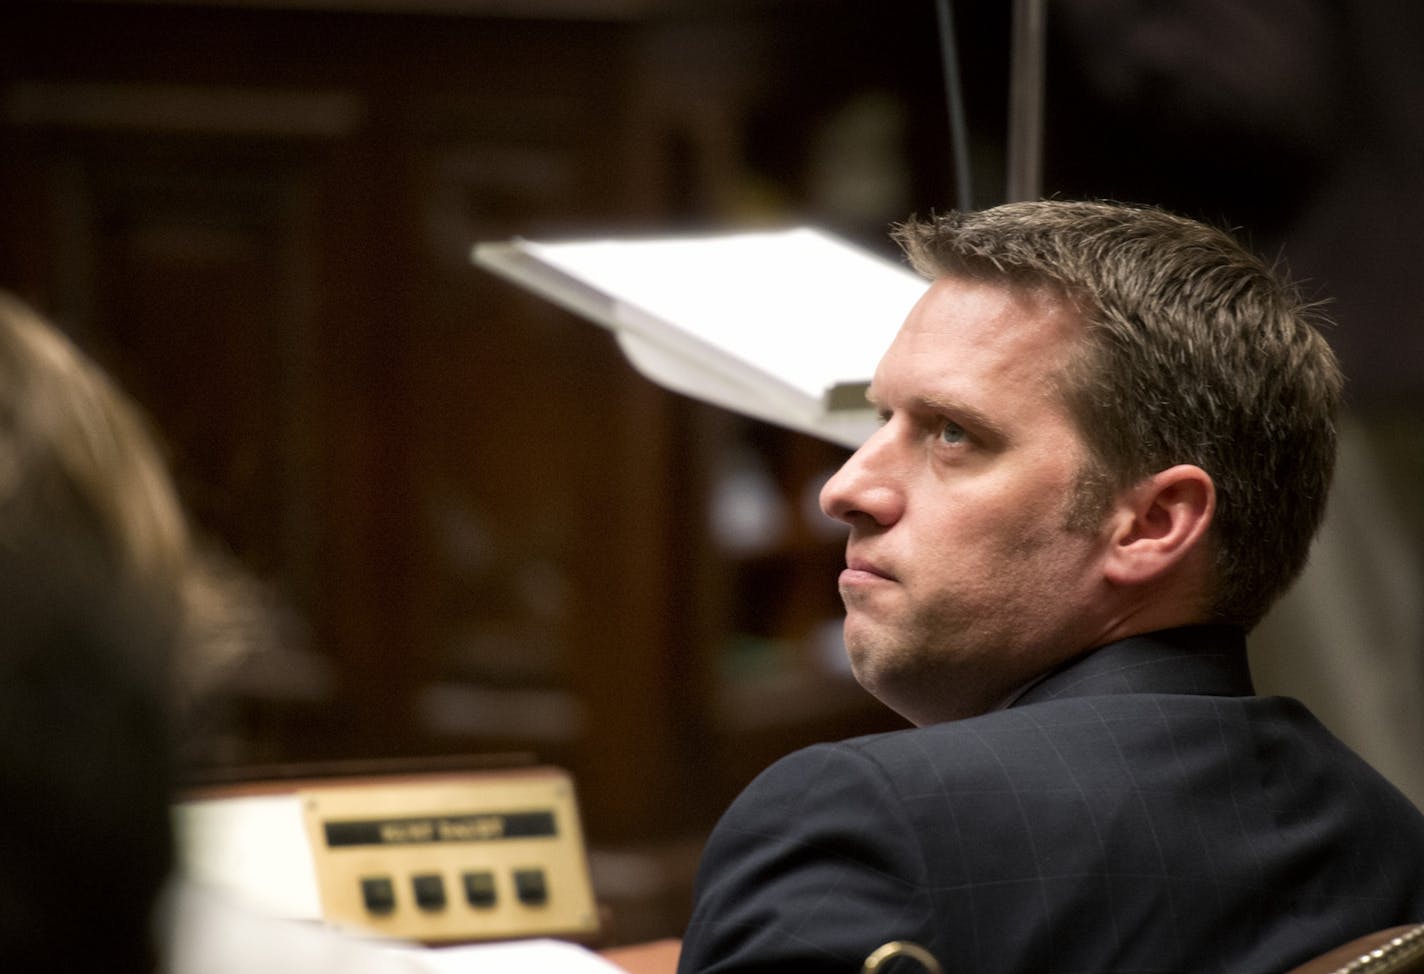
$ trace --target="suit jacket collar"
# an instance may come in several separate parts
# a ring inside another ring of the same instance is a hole
[[[1234,626],[1206,625],[1175,628],[1133,636],[1092,650],[1043,677],[1023,691],[1010,706],[1018,706],[1060,698],[1129,693],[1157,693],[1241,696],[1252,694],[1244,631]]]

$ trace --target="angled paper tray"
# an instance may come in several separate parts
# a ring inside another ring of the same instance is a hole
[[[926,283],[906,268],[816,229],[796,228],[767,232],[551,242],[521,240],[477,245],[472,256],[477,263],[614,332],[629,361],[644,375],[666,388],[750,416],[855,448],[874,428],[875,418],[863,397],[874,369],[911,306],[925,290]]]

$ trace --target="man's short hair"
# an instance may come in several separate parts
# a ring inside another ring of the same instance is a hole
[[[1076,521],[1100,524],[1112,494],[1175,464],[1196,464],[1213,477],[1218,505],[1210,534],[1215,569],[1208,615],[1211,620],[1253,626],[1300,572],[1323,514],[1333,472],[1343,380],[1336,358],[1317,327],[1322,317],[1283,272],[1271,268],[1226,232],[1158,209],[1102,202],[1035,201],[908,221],[893,232],[915,268],[927,277],[956,276],[1030,289],[1047,287],[1072,301],[1086,326],[1080,354],[1060,379],[1062,393],[1092,455],[1092,469],[1084,474]]]

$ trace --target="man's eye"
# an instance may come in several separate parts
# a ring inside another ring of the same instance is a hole
[[[945,421],[940,434],[942,441],[951,445],[958,445],[967,442],[968,438],[967,431],[959,425],[951,421]]]

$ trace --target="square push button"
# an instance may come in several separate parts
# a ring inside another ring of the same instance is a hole
[[[365,877],[360,880],[362,899],[366,909],[372,914],[385,915],[394,911],[395,907],[394,885],[389,877]]]
[[[544,905],[548,899],[548,892],[545,874],[542,869],[533,868],[516,870],[513,875],[518,899],[527,905]]]
[[[417,874],[412,879],[412,883],[415,900],[420,909],[430,912],[442,910],[446,905],[446,896],[443,878],[438,874]]]
[[[478,908],[491,908],[495,906],[497,898],[493,873],[486,871],[468,872],[463,875],[463,883],[467,902],[472,906]]]

